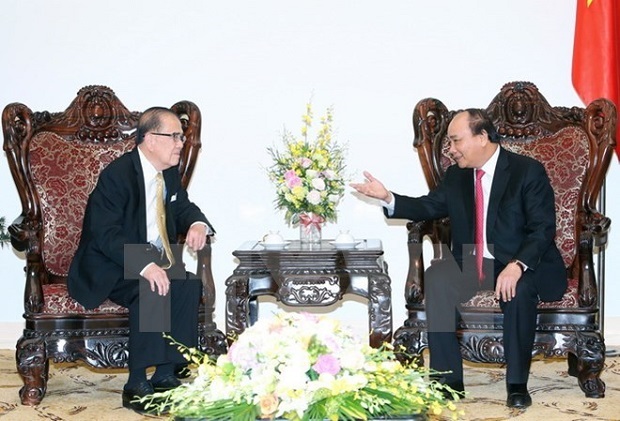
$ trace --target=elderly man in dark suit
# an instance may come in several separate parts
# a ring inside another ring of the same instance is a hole
[[[179,233],[186,233],[186,243],[193,251],[204,248],[208,231],[212,229],[206,217],[195,204],[191,202],[182,186],[177,166],[185,138],[179,118],[170,109],[155,107],[145,111],[139,119],[136,132],[136,148],[114,161],[101,172],[97,185],[89,197],[84,218],[81,240],[69,270],[68,285],[70,295],[87,308],[95,308],[107,298],[129,309],[130,332],[129,337],[129,378],[123,390],[122,400],[125,407],[144,412],[144,405],[134,399],[181,385],[174,368],[186,361],[176,348],[163,338],[162,332],[169,332],[174,339],[188,346],[196,346],[198,334],[198,309],[202,289],[201,280],[186,272],[182,259],[182,248],[174,245]],[[146,371],[150,367],[156,367],[153,376],[147,382]]]
[[[500,137],[485,112],[478,109],[469,109],[455,114],[448,128],[449,152],[456,164],[449,167],[440,185],[426,196],[415,198],[394,194],[369,173],[365,172],[365,182],[350,185],[360,193],[381,200],[387,217],[408,219],[416,221],[450,217],[452,230],[451,259],[431,265],[425,272],[425,300],[431,368],[446,373],[440,380],[458,392],[464,393],[462,359],[456,333],[459,305],[481,289],[494,289],[504,315],[503,340],[507,365],[506,382],[508,407],[524,408],[532,404],[527,385],[536,326],[536,308],[539,300],[551,301],[560,299],[567,286],[566,270],[554,240],[556,232],[554,194],[543,166],[536,160],[507,151],[499,145]]]

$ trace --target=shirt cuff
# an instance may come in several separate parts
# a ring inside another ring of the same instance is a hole
[[[144,274],[147,269],[150,265],[157,264],[154,262],[152,262],[148,264],[140,271],[139,275],[143,277],[144,277]]]
[[[389,203],[386,202],[382,200],[380,200],[380,204],[385,208],[388,215],[389,216],[393,216],[395,207],[395,201],[396,199],[394,195],[392,193],[392,196],[393,200]]]
[[[528,266],[526,265],[521,261],[517,259],[513,259],[508,263],[516,263],[521,269],[523,273],[528,270]]]
[[[200,224],[206,227],[207,231],[207,235],[213,235],[214,233],[209,226],[209,225],[202,221],[196,221],[190,225],[190,228],[195,225],[198,224]]]

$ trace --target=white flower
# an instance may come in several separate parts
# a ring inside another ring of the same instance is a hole
[[[313,178],[311,181],[312,186],[317,190],[323,191],[326,187],[325,181],[321,178]]]
[[[319,173],[318,171],[310,169],[307,169],[305,173],[307,178],[309,179],[313,179],[317,177],[318,177]]]
[[[281,395],[285,394],[289,390],[302,390],[305,388],[307,380],[306,373],[307,371],[302,370],[297,367],[292,366],[288,366],[283,368],[278,377],[278,381],[275,390],[276,394]]]
[[[362,370],[364,366],[365,362],[365,355],[359,349],[355,350],[347,349],[346,358],[341,359],[342,368],[353,372]]]
[[[319,191],[317,190],[312,190],[307,194],[306,199],[309,200],[307,201],[313,205],[318,205],[321,201],[321,195]]]
[[[339,195],[330,194],[329,196],[328,194],[328,200],[333,203],[338,203],[341,198],[341,196]]]
[[[337,176],[336,172],[330,169],[326,169],[328,170],[323,171],[323,175],[329,180],[333,180],[337,178]]]

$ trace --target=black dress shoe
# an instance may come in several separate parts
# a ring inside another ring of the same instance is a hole
[[[191,370],[189,369],[188,364],[177,364],[175,367],[174,373],[177,379],[184,379],[189,378],[191,374]]]
[[[158,380],[152,382],[152,386],[155,392],[163,392],[174,389],[182,384],[175,375],[170,375]]]
[[[532,400],[527,390],[527,384],[507,384],[507,399],[506,404],[508,407],[521,409],[526,408],[532,405]]]
[[[154,390],[150,382],[146,381],[143,381],[132,387],[127,387],[127,385],[123,388],[122,397],[122,401],[123,407],[130,409],[142,414],[142,413],[155,412],[151,409],[147,410],[145,407],[148,402],[139,402],[136,400],[143,397],[154,393]]]

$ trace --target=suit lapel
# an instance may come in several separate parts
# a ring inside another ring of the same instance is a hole
[[[509,169],[508,154],[501,146],[496,166],[491,189],[487,211],[487,217],[486,221],[487,227],[487,242],[490,240],[492,231],[496,221],[499,210],[499,205],[500,201],[503,196],[509,181],[510,174]]]
[[[146,198],[144,176],[137,148],[136,146],[132,151],[130,155],[134,166],[135,174],[135,179],[138,186],[140,211],[138,213],[138,228],[139,236],[145,243],[147,239],[146,224]]]
[[[166,223],[166,228],[168,232],[169,237],[172,241],[171,235],[175,232],[172,230],[173,226],[173,217],[171,213],[170,205],[171,201],[173,185],[171,178],[171,173],[169,169],[162,172],[164,178],[165,188],[165,201]],[[174,171],[176,171],[176,167],[174,167]]]
[[[466,225],[467,232],[472,244],[474,240],[474,229],[475,224],[474,213],[474,176],[473,169],[467,168],[469,169],[464,169],[465,175],[460,178],[462,184],[459,189],[462,195],[461,203],[463,204],[463,211],[465,215],[465,221],[467,221],[467,227]]]

